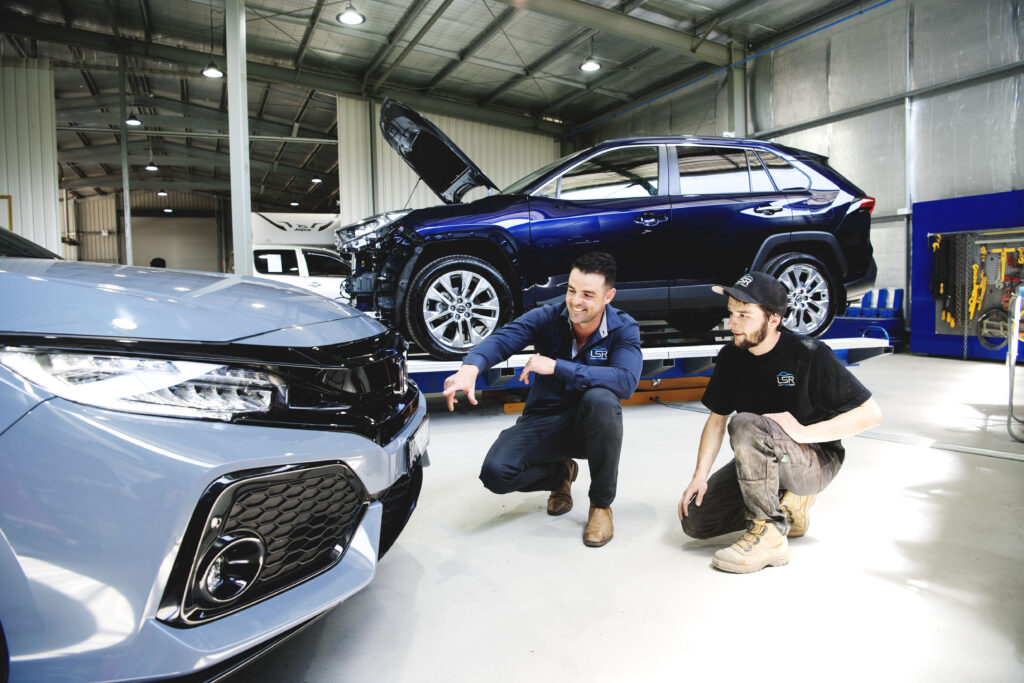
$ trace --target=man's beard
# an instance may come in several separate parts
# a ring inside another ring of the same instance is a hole
[[[765,340],[768,330],[768,322],[767,316],[758,330],[739,341],[734,340],[734,344],[739,348],[745,350],[753,347]]]

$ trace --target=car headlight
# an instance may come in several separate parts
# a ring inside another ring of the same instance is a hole
[[[344,226],[336,230],[336,244],[339,251],[357,251],[376,238],[378,234],[412,211],[412,209],[388,212],[376,215],[359,222]]]
[[[228,420],[239,414],[265,413],[269,410],[275,393],[284,389],[283,381],[268,373],[220,364],[69,352],[46,352],[7,348],[0,351],[0,362],[25,379],[60,397],[79,403],[117,410],[158,415]]]

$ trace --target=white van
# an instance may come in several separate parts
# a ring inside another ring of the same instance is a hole
[[[347,302],[348,297],[343,288],[344,281],[350,273],[350,264],[328,248],[312,246],[271,244],[253,245],[254,275],[256,276],[302,287],[326,297]]]

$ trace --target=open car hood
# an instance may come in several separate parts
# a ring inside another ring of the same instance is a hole
[[[382,105],[379,122],[382,134],[390,145],[425,183],[447,204],[459,203],[465,194],[476,187],[489,187],[499,189],[452,141],[431,122],[400,102],[386,97]]]

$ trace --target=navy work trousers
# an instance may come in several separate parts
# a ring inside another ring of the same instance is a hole
[[[556,489],[566,478],[566,469],[563,463],[568,458],[586,459],[589,463],[591,482],[589,494],[591,504],[597,507],[609,507],[615,498],[618,468],[623,433],[621,403],[615,394],[605,388],[591,388],[585,392],[576,408],[553,414],[522,415],[513,426],[502,431],[486,455],[481,470],[480,479],[489,490],[501,494],[512,492],[549,491]]]

